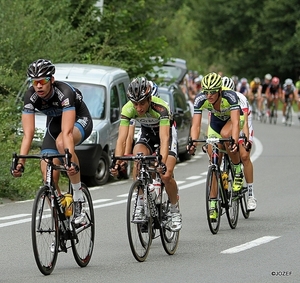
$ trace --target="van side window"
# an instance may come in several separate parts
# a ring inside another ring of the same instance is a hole
[[[177,91],[175,91],[173,95],[174,99],[175,108],[179,108],[183,110],[184,111],[186,110],[187,106],[186,101],[185,101],[183,96]]]
[[[117,87],[115,86],[113,86],[110,93],[110,103],[111,101],[110,118],[111,122],[114,122],[118,120],[120,115],[120,104]]]
[[[126,104],[127,100],[126,90],[124,84],[125,83],[121,83],[118,85],[119,91],[121,102],[121,107],[125,106],[123,105]]]

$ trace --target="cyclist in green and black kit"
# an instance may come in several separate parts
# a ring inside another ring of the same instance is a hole
[[[157,86],[152,81],[148,81],[145,77],[137,77],[129,85],[127,93],[129,100],[123,107],[121,113],[121,119],[118,138],[115,151],[115,156],[121,156],[125,154],[126,146],[126,140],[128,144],[128,138],[130,122],[133,118],[141,124],[141,134],[139,138],[136,142],[133,149],[133,154],[135,155],[140,152],[150,156],[155,150],[155,145],[159,144],[162,157],[162,163],[160,166],[160,175],[165,187],[171,203],[169,216],[170,220],[169,228],[173,231],[180,231],[182,220],[178,205],[178,191],[177,184],[173,176],[173,172],[177,159],[177,132],[170,111],[168,104],[160,98],[155,96],[157,91]],[[139,197],[135,214],[135,218],[140,220],[144,218],[143,194],[142,193]],[[111,175],[118,176],[118,167],[122,165],[122,161],[117,161],[116,167],[111,169]],[[130,139],[129,143],[132,143],[132,139]],[[134,172],[133,176],[137,176]],[[136,172],[136,167],[133,171]]]

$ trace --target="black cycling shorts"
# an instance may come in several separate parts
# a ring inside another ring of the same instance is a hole
[[[47,120],[47,126],[41,149],[42,153],[49,152],[58,152],[56,146],[56,139],[61,132],[61,122],[62,118],[61,116],[55,117],[49,117],[48,115]],[[89,117],[77,117],[76,121],[75,122],[74,127],[78,128],[81,133],[82,138],[80,142],[76,145],[80,144],[89,137],[92,131],[93,127],[93,123],[91,118]]]
[[[152,128],[144,127],[142,126],[140,130],[136,144],[143,144],[149,149],[151,154],[155,152],[156,149],[155,146],[160,144],[160,140],[158,131],[153,131],[153,129]],[[169,155],[173,156],[177,159],[177,131],[174,125],[170,128],[169,150]]]

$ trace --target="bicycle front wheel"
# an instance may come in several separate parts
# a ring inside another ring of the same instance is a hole
[[[220,198],[219,191],[218,179],[216,170],[211,167],[209,167],[207,175],[206,186],[206,208],[208,225],[210,230],[212,234],[217,234],[217,233],[219,229],[222,212],[221,202]],[[218,192],[216,197],[212,198],[211,197],[211,192],[213,188],[216,188],[217,192]],[[212,205],[214,202],[214,206]]]
[[[35,198],[33,205],[32,214],[31,229],[32,243],[35,260],[38,267],[41,273],[45,275],[50,275],[54,269],[57,260],[58,252],[59,239],[58,234],[58,218],[57,214],[56,209],[51,206],[51,193],[47,186],[42,186],[39,190]]]
[[[162,187],[162,196],[160,207],[160,215],[161,223],[160,232],[161,240],[163,247],[165,251],[168,255],[173,255],[176,251],[178,245],[179,237],[179,231],[175,232],[170,230],[170,229],[168,225],[169,218],[168,220],[167,213],[169,212],[170,204],[168,196],[164,188]]]
[[[83,183],[81,184],[82,190],[85,201],[84,207],[85,215],[86,222],[82,225],[78,227],[76,227],[76,231],[77,239],[71,239],[73,255],[75,260],[80,267],[86,267],[90,261],[93,251],[94,244],[95,230],[95,225],[94,212],[92,200],[90,193],[87,186]]]
[[[286,116],[286,125],[291,126],[292,124],[292,109],[291,105],[288,105]]]
[[[232,229],[235,229],[237,225],[239,213],[239,201],[240,195],[239,197],[239,192],[235,192],[233,191],[233,187],[234,179],[233,172],[229,166],[228,175],[228,186],[226,206],[226,214],[229,225]]]
[[[143,186],[141,182],[137,179],[132,185],[129,191],[127,205],[127,230],[128,238],[131,250],[134,257],[137,261],[142,262],[147,258],[150,248],[152,241],[152,218],[149,212],[149,215],[145,215],[145,218],[142,220],[135,220],[134,217],[135,212],[139,193],[143,193]],[[150,208],[147,204],[147,211],[150,212]]]

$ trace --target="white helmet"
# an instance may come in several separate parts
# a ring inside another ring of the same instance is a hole
[[[266,74],[265,77],[265,79],[270,80],[272,79],[272,75],[270,74]]]
[[[228,77],[224,76],[223,78],[222,76],[222,85],[225,87],[227,87],[233,90],[234,90],[235,86],[233,79],[232,79]]]
[[[285,85],[289,85],[289,86],[293,84],[293,83],[292,79],[289,78],[285,80]]]

